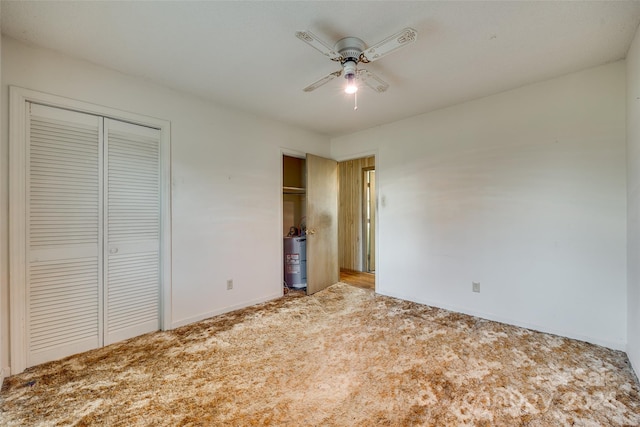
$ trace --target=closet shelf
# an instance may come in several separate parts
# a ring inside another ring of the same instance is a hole
[[[305,194],[307,189],[299,187],[294,187],[284,186],[283,189],[283,193],[286,194]]]

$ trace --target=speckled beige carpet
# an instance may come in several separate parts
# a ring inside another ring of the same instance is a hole
[[[238,426],[261,425],[288,426],[463,426],[640,426],[640,395],[637,381],[623,353],[579,342],[373,294],[368,290],[338,284],[309,298],[294,294],[273,302],[213,318],[169,332],[159,332],[30,369],[24,373],[7,379],[0,395],[0,426],[98,425],[103,426]]]

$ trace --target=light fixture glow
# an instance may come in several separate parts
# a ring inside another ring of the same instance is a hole
[[[345,93],[350,94],[354,94],[357,92],[358,88],[355,77],[354,75],[348,75],[347,78],[347,84],[345,88]]]

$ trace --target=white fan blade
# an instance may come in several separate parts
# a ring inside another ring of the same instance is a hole
[[[360,80],[375,91],[379,93],[385,92],[388,88],[389,84],[376,75],[364,69],[359,69],[357,73]]]
[[[371,62],[377,60],[386,55],[417,40],[417,30],[410,28],[404,28],[403,30],[389,37],[377,44],[367,49],[362,55],[365,58],[361,58],[361,62]]]
[[[333,72],[319,80],[304,88],[303,91],[308,92],[310,92],[327,83],[335,78],[340,76],[342,74],[342,70],[338,70],[340,71]]]
[[[312,33],[308,31],[301,31],[295,33],[296,37],[297,37],[319,51],[324,55],[335,61],[339,61],[343,59],[333,48],[327,45],[327,44]]]

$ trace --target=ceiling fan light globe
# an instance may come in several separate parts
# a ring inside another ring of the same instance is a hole
[[[349,94],[353,94],[357,92],[358,88],[358,87],[356,83],[355,68],[354,66],[353,71],[348,71],[345,77],[346,77],[347,80],[347,84],[345,88],[345,93]]]
[[[345,88],[345,93],[350,94],[354,94],[356,93],[358,89],[357,85],[353,84],[348,84]]]

